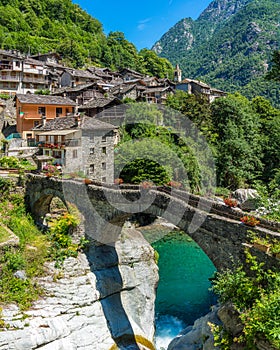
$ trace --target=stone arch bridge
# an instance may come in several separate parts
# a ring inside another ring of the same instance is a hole
[[[249,229],[240,222],[241,213],[201,197],[191,195],[183,191],[162,187],[145,189],[138,186],[120,185],[108,185],[97,183],[86,184],[77,180],[65,180],[37,175],[28,175],[25,197],[27,207],[37,222],[42,223],[44,217],[49,211],[51,202],[54,197],[58,197],[66,204],[74,203],[84,217],[85,234],[93,243],[87,256],[91,270],[96,275],[96,286],[100,296],[101,305],[113,340],[116,344],[110,349],[133,350],[154,350],[152,335],[148,335],[142,329],[140,334],[135,328],[121,294],[130,289],[125,284],[119,266],[119,260],[115,245],[119,237],[124,222],[134,213],[163,217],[178,227],[195,240],[213,262],[217,269],[223,269],[232,266],[233,261],[244,259],[244,245],[248,240],[248,230],[253,231],[262,236],[268,235],[273,238],[280,239],[280,234],[276,232],[279,228],[262,221],[260,226]],[[259,257],[271,266],[277,263],[272,257],[259,251]],[[106,268],[110,267],[110,273]]]
[[[248,244],[248,232],[254,232],[261,236],[267,236],[280,240],[279,226],[263,221],[256,227],[249,227],[242,224],[239,218],[245,214],[202,197],[195,196],[183,191],[162,187],[144,189],[134,185],[108,185],[95,182],[87,185],[77,180],[65,180],[57,178],[49,178],[39,175],[28,175],[25,198],[27,207],[38,223],[42,222],[44,216],[48,213],[51,200],[55,197],[60,198],[65,204],[70,203],[75,204],[84,217],[86,226],[85,231],[86,236],[93,240],[98,244],[114,245],[124,223],[132,214],[139,213],[162,217],[178,227],[192,238],[204,251],[218,270],[224,269],[232,266],[233,261],[244,261],[244,245]],[[261,254],[262,260],[266,260],[270,264],[276,264],[275,260],[265,254]]]

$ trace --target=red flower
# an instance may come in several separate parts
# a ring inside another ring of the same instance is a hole
[[[119,185],[123,183],[124,182],[122,178],[117,178],[115,179],[114,180],[114,184]]]
[[[255,226],[259,224],[260,222],[259,220],[252,216],[243,216],[243,217],[239,219],[245,224],[249,226]]]
[[[227,206],[232,207],[237,207],[238,203],[239,202],[235,199],[229,198],[224,198],[224,202]]]

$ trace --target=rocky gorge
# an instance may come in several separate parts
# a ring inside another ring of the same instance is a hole
[[[48,264],[48,275],[37,280],[44,290],[44,297],[34,303],[31,309],[22,313],[16,305],[8,305],[2,308],[2,319],[5,324],[5,329],[0,334],[0,350],[29,350],[33,349],[56,350],[103,350],[120,348],[131,349],[153,349],[152,345],[154,333],[154,310],[155,292],[158,280],[158,269],[154,259],[154,250],[144,239],[138,231],[130,228],[124,228],[115,246],[90,246],[86,253],[80,253],[78,257],[66,259],[62,269],[56,269],[53,262]],[[137,335],[137,345],[132,342],[133,335]]]

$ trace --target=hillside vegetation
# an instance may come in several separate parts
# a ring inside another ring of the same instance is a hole
[[[260,95],[270,99],[278,108],[280,99],[279,86],[274,82],[265,80],[264,76],[271,63],[273,51],[280,49],[280,29],[279,24],[280,0],[214,0],[196,21],[189,18],[183,19],[172,28],[154,45],[153,50],[161,56],[170,60],[174,65],[178,63],[183,71],[184,77],[199,79],[228,92],[240,91],[249,98]]]
[[[102,25],[99,21],[88,14],[70,0],[43,0],[39,1],[31,0],[0,0],[0,47],[3,49],[16,49],[27,54],[31,54],[45,53],[51,51],[55,51],[60,54],[67,65],[77,67],[82,67],[86,65],[92,65],[105,66],[114,69],[120,69],[125,67],[137,70],[142,73],[154,75],[164,78],[173,74],[172,65],[166,59],[160,58],[152,51],[146,50],[137,51],[136,47],[125,39],[123,33],[119,32],[110,32],[107,38],[103,31]]]

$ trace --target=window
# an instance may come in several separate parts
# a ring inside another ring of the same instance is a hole
[[[103,135],[102,138],[102,142],[106,142],[106,135]]]
[[[106,147],[102,147],[102,153],[105,154],[106,154]]]
[[[16,61],[15,63],[16,67],[20,67],[20,61]]]
[[[57,107],[56,110],[56,117],[60,117],[62,114],[62,108],[61,107]]]
[[[46,115],[46,107],[38,107],[38,113],[42,115]]]
[[[102,164],[102,170],[106,170],[106,163],[104,161]]]
[[[90,148],[90,155],[93,155],[94,153],[94,148]]]
[[[39,121],[34,121],[34,127],[38,126],[40,124]]]
[[[78,153],[77,150],[73,150],[72,154],[72,158],[77,158],[78,157]]]
[[[106,177],[102,177],[102,182],[106,183],[104,182],[106,182]]]
[[[89,173],[92,174],[94,173],[94,168],[95,168],[94,164],[90,164],[89,169]]]

